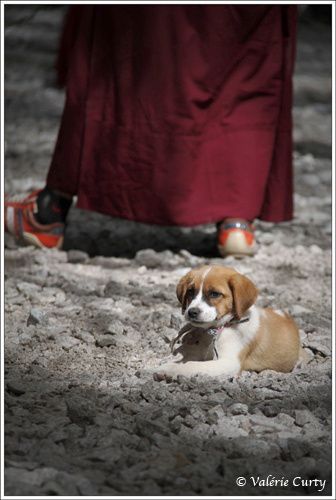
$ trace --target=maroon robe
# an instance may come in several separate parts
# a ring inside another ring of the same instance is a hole
[[[49,187],[78,196],[78,207],[136,221],[166,225],[192,225],[218,221],[226,217],[258,218],[274,222],[292,219],[292,142],[291,133],[292,77],[295,47],[296,7],[287,5],[100,5],[72,6],[69,11],[62,39],[58,66],[60,78],[66,83],[66,102],[57,143],[47,181]]]

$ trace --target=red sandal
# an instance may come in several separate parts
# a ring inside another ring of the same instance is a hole
[[[5,196],[4,206],[5,224],[5,231],[13,235],[18,243],[32,245],[41,248],[61,248],[64,237],[64,223],[59,222],[50,224],[42,224],[38,223],[34,215],[37,211],[37,206],[36,201],[40,190],[32,192],[28,195],[20,196]]]

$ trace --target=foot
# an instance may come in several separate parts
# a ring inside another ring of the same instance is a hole
[[[222,257],[226,257],[230,255],[237,257],[251,256],[255,254],[256,250],[256,245],[253,225],[249,222],[243,219],[235,218],[227,218],[218,224],[217,243],[219,253]]]
[[[59,221],[48,224],[43,224],[37,221],[38,212],[37,201],[38,196],[41,191],[35,191],[24,197],[16,196],[11,197],[5,196],[4,209],[5,207],[5,231],[13,235],[19,243],[33,245],[40,248],[61,248],[63,241],[65,224]]]

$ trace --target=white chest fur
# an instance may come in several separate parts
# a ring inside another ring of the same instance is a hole
[[[225,328],[219,333],[218,337],[215,341],[215,343],[219,359],[235,359],[239,364],[239,355],[249,342],[253,339],[256,334],[260,324],[260,309],[253,305],[249,310],[247,316],[250,320],[243,323],[239,323],[229,328]]]
[[[235,325],[229,328],[225,328],[220,332],[215,340],[215,344],[218,355],[218,359],[209,361],[191,361],[184,363],[171,363],[161,367],[163,377],[180,375],[191,376],[199,374],[206,374],[211,376],[228,375],[234,376],[239,374],[242,368],[239,356],[244,347],[251,341],[256,334],[259,326],[259,320],[261,312],[259,308],[252,306],[247,313],[249,320],[245,323]],[[157,373],[157,379],[160,380],[161,374]]]

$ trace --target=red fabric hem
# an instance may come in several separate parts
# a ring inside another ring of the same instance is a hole
[[[293,213],[289,212],[282,215],[278,215],[273,217],[267,216],[258,216],[242,212],[233,214],[230,211],[214,213],[212,215],[200,214],[195,214],[195,218],[184,218],[182,213],[179,218],[167,222],[167,219],[153,216],[147,217],[139,214],[135,216],[126,213],[120,213],[117,211],[112,209],[104,210],[98,210],[96,205],[91,205],[88,201],[79,199],[76,206],[80,209],[85,210],[92,211],[115,218],[123,219],[146,224],[172,227],[176,226],[181,227],[191,227],[206,224],[215,224],[221,221],[225,218],[232,217],[239,218],[250,221],[257,220],[276,223],[287,222],[293,219]]]
[[[83,6],[69,19],[70,27],[64,33],[59,70],[67,84],[67,99],[59,135],[47,182],[51,188],[78,195],[78,207],[117,217],[152,224],[189,226],[216,222],[228,216],[277,222],[292,219],[292,204],[291,83],[295,46],[295,6],[187,6],[93,6]],[[203,130],[207,138],[189,133]]]

